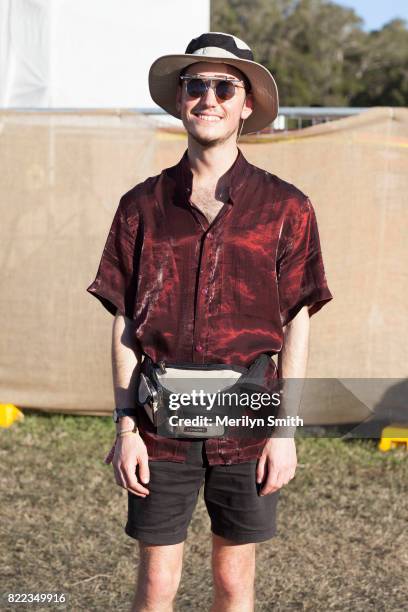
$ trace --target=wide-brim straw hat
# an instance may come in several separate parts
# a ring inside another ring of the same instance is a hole
[[[267,68],[253,60],[253,52],[245,42],[230,34],[219,32],[207,32],[190,41],[184,54],[172,54],[161,56],[152,63],[149,72],[149,87],[151,96],[154,102],[174,117],[181,118],[180,112],[176,107],[176,94],[181,70],[194,63],[205,61],[216,63],[228,64],[237,68],[246,76],[250,83],[254,102],[252,114],[244,121],[241,134],[259,131],[271,124],[277,116],[279,107],[278,91],[276,83],[272,75]]]

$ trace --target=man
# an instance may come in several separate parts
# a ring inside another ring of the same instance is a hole
[[[294,477],[296,466],[296,451],[293,436],[284,438],[278,427],[269,440],[225,437],[201,440],[173,439],[158,435],[142,408],[137,409],[136,392],[143,354],[157,363],[226,364],[248,367],[262,352],[269,355],[270,378],[277,376],[273,355],[278,355],[278,375],[284,379],[305,377],[310,317],[333,297],[327,286],[314,210],[309,198],[292,184],[249,163],[236,145],[239,134],[260,130],[275,119],[278,109],[278,93],[274,79],[267,69],[253,61],[252,51],[242,40],[228,34],[210,32],[190,41],[185,54],[162,56],[152,64],[149,76],[151,97],[170,114],[181,118],[188,135],[188,147],[179,163],[133,188],[121,198],[108,237],[95,281],[87,288],[114,316],[112,353],[115,400],[119,415],[113,461],[116,483],[128,490],[128,521],[124,531],[140,543],[139,577],[132,610],[157,612],[171,610],[181,576],[183,545],[200,486],[205,482],[204,497],[211,520],[213,544],[214,611],[254,610],[255,544],[275,535],[275,513],[279,489]]]

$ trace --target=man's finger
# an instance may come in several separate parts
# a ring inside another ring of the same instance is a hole
[[[122,473],[125,479],[126,483],[126,488],[139,494],[142,493],[146,495],[149,495],[149,490],[140,483],[136,475],[136,464],[131,464],[133,465],[128,465],[122,466]]]
[[[145,498],[148,496],[148,492],[147,494],[143,492],[146,490],[141,484],[137,484],[134,488],[129,488],[128,486],[126,490],[137,496],[144,498]]]
[[[268,475],[263,487],[262,488],[260,492],[260,495],[264,495],[268,494],[272,492],[278,488],[277,485],[279,475],[278,471],[269,466],[268,469]]]
[[[146,453],[146,455],[140,458],[139,461],[138,465],[139,471],[139,480],[144,484],[148,484],[148,483],[150,479],[150,473],[148,463],[148,456]]]
[[[263,481],[265,472],[266,455],[262,455],[259,459],[256,471],[256,482],[259,484]]]
[[[294,467],[290,467],[286,469],[285,474],[285,480],[286,480],[285,484],[287,484],[295,475],[296,470]]]
[[[279,490],[281,488],[278,486],[271,486],[273,487],[265,488],[265,487],[261,490],[260,495],[260,496],[264,496],[269,495]]]
[[[119,466],[115,464],[113,464],[115,480],[117,484],[118,485],[124,488],[126,488],[126,483],[124,477],[122,476],[122,472]]]

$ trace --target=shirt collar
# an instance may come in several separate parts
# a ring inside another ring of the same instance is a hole
[[[229,189],[229,198],[232,204],[239,198],[240,192],[245,184],[250,165],[239,148],[236,159],[224,175],[227,180],[226,183]],[[179,169],[179,192],[188,203],[191,193],[193,177],[188,156],[188,150],[186,149],[178,165]]]

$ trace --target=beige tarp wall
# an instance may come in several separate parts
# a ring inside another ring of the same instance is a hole
[[[47,112],[28,113],[0,111],[1,301],[0,402],[58,412],[101,415],[111,413],[113,398],[110,353],[112,316],[86,290],[94,276],[119,197],[139,181],[178,161],[186,147],[186,137],[181,133],[158,130],[148,120],[133,113],[113,111],[51,113]],[[408,301],[407,271],[408,267],[408,109],[377,108],[363,114],[284,135],[243,138],[239,143],[248,160],[299,186],[312,200],[317,214],[327,278],[334,300],[313,316],[308,376],[331,378],[403,378],[407,375]],[[310,421],[339,422],[363,417],[365,408],[348,401],[329,407],[310,402]],[[378,399],[378,390],[362,400],[372,406]]]

